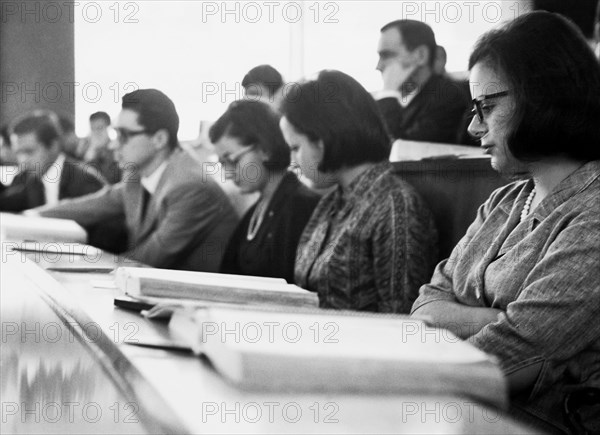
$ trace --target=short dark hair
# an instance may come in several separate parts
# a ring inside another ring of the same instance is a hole
[[[169,145],[173,150],[178,144],[178,139],[179,117],[172,100],[159,90],[153,89],[140,89],[124,95],[122,103],[122,109],[132,110],[138,114],[138,123],[151,133],[155,133],[159,130],[163,129],[167,131],[169,135]]]
[[[107,112],[101,111],[97,111],[99,112],[92,113],[89,118],[89,121],[92,122],[98,120],[102,120],[108,125],[112,124],[111,123],[111,119]]]
[[[501,28],[488,32],[479,39],[469,60],[469,69],[479,62],[493,69],[506,81],[515,102],[515,109],[509,122],[508,146],[512,154],[519,160],[536,160],[546,156],[565,155],[578,160],[588,161],[600,159],[600,65],[580,31],[568,20],[557,14],[539,11],[522,15]]]
[[[270,65],[264,64],[266,65],[260,65],[253,68],[245,75],[242,81],[242,87],[247,88],[252,85],[263,85],[268,89],[271,97],[280,88],[283,86],[283,80],[282,76],[275,68]]]
[[[56,142],[62,147],[61,139],[63,132],[60,122],[59,117],[53,112],[45,110],[36,110],[17,118],[10,127],[10,134],[21,135],[34,133],[38,141],[48,149]]]
[[[312,141],[322,140],[324,145],[324,154],[318,168],[322,172],[330,172],[345,167],[350,167],[369,162],[378,162],[389,158],[391,141],[378,108],[373,98],[355,79],[344,73],[333,70],[324,70],[319,73],[316,80],[312,80],[302,83],[284,99],[282,111],[287,120],[302,134],[306,135]]]
[[[209,135],[211,142],[215,143],[225,135],[239,140],[243,146],[256,146],[270,157],[264,164],[267,168],[276,170],[285,169],[290,165],[290,151],[279,127],[280,116],[265,103],[247,100],[241,100],[232,102],[226,111],[209,130]]]
[[[397,29],[401,36],[404,44],[410,52],[423,45],[426,46],[429,52],[429,67],[433,66],[437,49],[437,45],[434,33],[430,26],[423,22],[414,20],[402,19],[390,22],[381,28],[381,32],[383,32],[393,28]]]
[[[582,32],[586,39],[591,39],[594,37],[594,15],[599,4],[598,0],[577,0],[576,2],[561,0],[533,0],[533,10],[543,10],[560,14],[570,19]]]

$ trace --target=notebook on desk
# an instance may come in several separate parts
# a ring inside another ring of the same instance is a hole
[[[3,241],[53,242],[78,243],[87,243],[87,234],[85,230],[73,220],[26,216],[7,213],[0,213],[0,231]]]
[[[285,308],[278,312],[274,309],[223,307],[210,307],[201,309],[177,311],[168,325],[174,339],[187,344],[197,353],[207,356],[217,371],[231,383],[242,389],[295,392],[394,394],[453,394],[501,407],[507,405],[507,391],[502,373],[492,358],[447,331],[429,326],[423,321],[402,316],[357,315],[326,310],[301,310],[297,313]]]

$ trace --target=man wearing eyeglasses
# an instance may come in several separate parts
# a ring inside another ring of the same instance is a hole
[[[123,255],[154,267],[186,270],[217,271],[225,245],[237,223],[237,217],[227,197],[216,181],[203,172],[201,165],[190,155],[179,147],[177,136],[179,121],[173,102],[162,92],[152,89],[141,89],[123,96],[122,109],[116,121],[117,141],[115,156],[124,173],[122,181],[97,193],[74,201],[62,202],[57,207],[37,209],[42,216],[74,219],[86,228],[103,221],[125,217],[129,240],[129,250]]]
[[[378,46],[379,59],[376,69],[381,72],[383,81],[383,90],[374,94],[389,131],[394,139],[448,143],[457,143],[463,116],[467,112],[470,98],[467,87],[434,70],[436,54],[439,50],[432,29],[425,23],[413,20],[397,20],[387,24],[382,28]]]

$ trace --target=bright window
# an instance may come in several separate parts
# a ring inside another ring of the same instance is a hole
[[[163,91],[174,100],[181,118],[180,139],[192,139],[197,136],[201,120],[212,120],[220,115],[231,101],[242,96],[241,80],[249,68],[266,62],[277,68],[287,80],[293,81],[324,68],[339,69],[355,77],[369,90],[375,90],[381,85],[379,73],[375,71],[377,42],[380,27],[391,20],[402,18],[424,20],[433,27],[439,44],[446,46],[449,71],[466,70],[468,55],[477,37],[490,28],[523,12],[525,8],[523,1],[348,1],[282,1],[218,1],[117,1],[78,2],[75,8],[75,77],[81,92],[76,92],[76,124],[78,134],[85,135],[88,131],[87,119],[92,112],[103,110],[113,116],[118,114],[121,95],[136,88],[154,87]]]

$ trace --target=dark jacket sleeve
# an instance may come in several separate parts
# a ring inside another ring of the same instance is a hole
[[[464,125],[463,118],[468,107],[469,101],[463,86],[458,83],[448,79],[436,76],[427,83],[406,107],[402,107],[396,98],[383,98],[377,102],[390,134],[395,139],[444,143],[456,143],[459,130]]]

